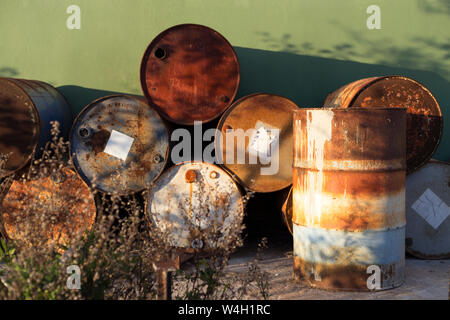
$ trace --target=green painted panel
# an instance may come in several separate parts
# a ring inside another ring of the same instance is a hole
[[[161,31],[173,25],[184,23],[204,24],[222,33],[234,46],[241,63],[242,81],[238,96],[262,91],[280,94],[292,99],[301,106],[319,106],[327,93],[350,81],[369,76],[400,74],[414,78],[427,86],[436,96],[444,113],[444,135],[435,158],[450,161],[450,114],[448,110],[450,71],[450,2],[446,0],[277,0],[33,0],[0,0],[0,75],[43,80],[55,85],[68,97],[75,113],[94,98],[116,92],[140,94],[139,71],[141,57],[148,43]],[[368,5],[378,5],[381,10],[381,30],[369,30],[366,25]],[[69,5],[78,5],[81,10],[81,30],[69,30],[65,24],[70,14],[65,12]]]

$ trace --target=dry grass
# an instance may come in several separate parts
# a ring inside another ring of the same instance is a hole
[[[91,190],[95,197],[97,209],[96,221],[89,231],[84,228],[66,228],[65,237],[55,237],[54,232],[61,220],[76,221],[77,217],[70,217],[67,209],[80,205],[80,199],[70,196],[47,208],[33,198],[33,202],[25,198],[15,203],[16,213],[20,218],[16,224],[17,232],[21,236],[14,239],[1,238],[0,259],[0,299],[156,299],[156,281],[154,263],[176,255],[176,250],[168,244],[169,233],[151,227],[145,215],[143,201],[146,197],[146,192],[125,197],[114,195],[107,195]],[[224,270],[232,253],[243,244],[242,236],[243,224],[232,225],[226,241],[218,241],[214,248],[206,255],[195,252],[190,262],[191,267],[176,271],[173,283],[174,299],[241,299],[249,296],[247,290],[250,286],[257,287],[259,291],[257,298],[268,298],[268,282],[267,275],[259,269],[256,262],[249,266],[249,272],[244,275],[226,274]],[[69,144],[59,138],[58,125],[54,124],[54,139],[46,145],[42,159],[33,160],[29,168],[13,177],[24,182],[44,178],[50,175],[57,176],[66,168],[73,168],[68,156]],[[79,290],[67,288],[68,277],[67,268],[73,264],[80,268],[81,286]],[[217,221],[207,228],[199,231],[210,242],[221,238],[220,221]],[[2,181],[1,187],[4,195],[12,181],[10,177]],[[244,196],[244,203],[248,200],[251,194]],[[8,157],[1,157],[3,162]],[[4,228],[1,233],[6,236]]]

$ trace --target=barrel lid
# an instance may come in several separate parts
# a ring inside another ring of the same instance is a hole
[[[223,162],[223,166],[233,173],[246,188],[256,192],[271,192],[283,189],[292,184],[292,160],[293,140],[292,135],[293,113],[298,107],[294,102],[282,96],[264,93],[257,93],[238,99],[222,116],[218,125],[218,133],[216,133],[216,154],[223,155],[218,161]],[[264,142],[268,148],[267,159],[263,159],[266,163],[273,160],[278,162],[278,169],[275,173],[262,174],[262,169],[269,171],[272,164],[276,167],[276,163],[262,164],[260,156],[255,164],[250,163],[250,153],[262,152]],[[240,129],[252,136],[245,137],[245,151],[239,144],[239,139],[235,139],[233,151],[227,145],[227,131],[232,130],[236,133]],[[240,152],[245,152],[245,164],[239,163],[236,156]],[[278,148],[278,154],[272,156],[269,149],[272,145]],[[234,155],[234,161],[227,161],[227,152]],[[219,131],[223,139],[221,144],[218,137]],[[279,136],[272,135],[278,129]],[[253,129],[252,135],[248,130]]]
[[[49,240],[56,240],[61,244],[68,240],[74,231],[80,231],[89,230],[94,223],[96,215],[96,207],[94,197],[87,185],[78,177],[74,171],[68,168],[63,168],[50,175],[29,180],[14,180],[2,202],[1,219],[7,237],[16,240],[21,239],[26,241],[24,232],[27,224],[39,223],[40,215],[44,215],[48,221],[56,221],[49,224],[47,229],[42,230],[41,236]]]
[[[431,161],[415,172],[407,176],[406,183],[406,248],[407,252],[419,258],[432,259],[441,259],[450,258],[450,163],[435,161]]]
[[[0,177],[4,177],[13,173],[22,168],[28,163],[32,156],[39,141],[40,129],[40,120],[34,104],[30,97],[20,85],[23,81],[14,79],[0,78],[0,156],[5,159],[0,162],[6,161],[0,165]]]
[[[96,100],[83,109],[74,122],[70,135],[72,159],[78,174],[90,185],[103,192],[124,195],[141,191],[157,177],[162,172],[168,157],[169,143],[167,129],[156,111],[149,107],[143,98],[124,95],[112,95]]]
[[[141,64],[141,84],[143,92],[150,104],[166,119],[178,124],[192,125],[196,121],[207,122],[216,118],[231,104],[237,92],[240,76],[238,59],[230,43],[216,31],[205,26],[192,24],[183,24],[169,28],[158,35],[150,44],[144,54]]]
[[[174,166],[165,171],[155,182],[149,192],[146,211],[149,216],[152,226],[169,233],[169,241],[173,246],[188,249],[211,249],[226,241],[231,232],[239,232],[233,227],[242,223],[244,209],[241,194],[237,185],[227,173],[216,165],[196,161],[192,162],[185,162]],[[216,240],[205,237],[208,229],[218,227],[222,235]]]

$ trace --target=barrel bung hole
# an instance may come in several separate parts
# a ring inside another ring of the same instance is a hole
[[[89,136],[89,130],[86,128],[80,128],[78,132],[80,137],[85,138]]]
[[[164,59],[166,56],[166,51],[162,48],[157,48],[154,53],[155,57],[159,59]]]

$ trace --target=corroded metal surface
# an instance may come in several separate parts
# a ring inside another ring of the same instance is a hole
[[[38,158],[41,154],[41,150],[47,142],[51,140],[51,121],[58,121],[62,137],[66,137],[70,128],[72,120],[72,116],[70,108],[66,100],[55,88],[48,84],[39,81],[4,78],[0,78],[0,155],[7,158],[6,162],[0,166],[0,177],[4,177],[13,173],[19,170],[28,164],[35,151]]]
[[[293,233],[293,224],[292,220],[293,214],[293,209],[292,192],[293,188],[291,188],[286,199],[286,200],[283,205],[282,210],[283,221],[286,226],[291,234]]]
[[[88,184],[103,192],[124,195],[143,190],[150,183],[162,172],[168,157],[169,145],[167,129],[156,111],[149,107],[143,98],[123,95],[115,95],[98,99],[86,107],[78,116],[73,126],[70,136],[72,158],[77,171]]]
[[[216,134],[216,155],[221,154],[224,167],[234,174],[243,186],[255,192],[271,192],[283,189],[292,184],[292,113],[299,108],[294,102],[281,96],[261,93],[247,96],[238,100],[224,113],[219,122],[217,129],[222,135],[222,142]],[[279,149],[278,153],[270,156],[270,164],[262,164],[259,157],[257,163],[251,164],[249,154],[252,134],[247,134],[244,144],[239,144],[239,138],[235,138],[230,147],[227,138],[227,131],[231,130],[237,133],[241,129],[244,133],[251,129],[255,132],[260,129],[269,132],[273,129],[279,130],[279,137],[274,141]],[[274,174],[261,174],[263,168],[269,168],[276,161],[279,170]],[[237,157],[239,153],[245,154],[245,163],[240,163]],[[234,155],[233,161],[227,161],[227,153]]]
[[[393,288],[402,284],[404,276],[405,232],[405,172],[406,116],[405,109],[387,108],[366,109],[362,108],[339,109],[335,108],[316,109],[304,109],[294,112],[293,234],[294,238],[294,265],[295,275],[309,285],[322,288],[342,290],[369,290],[366,282],[369,276],[366,269],[373,264],[381,269],[381,289]]]
[[[406,180],[406,248],[407,252],[417,257],[427,259],[441,259],[450,258],[450,165],[449,163],[432,160],[417,171],[409,175]]]
[[[168,29],[159,34],[149,45],[142,59],[141,66],[141,84],[143,92],[150,104],[157,109],[160,114],[168,120],[180,124],[192,125],[196,121],[206,122],[212,120],[221,114],[232,102],[237,92],[240,78],[239,65],[236,54],[227,40],[217,32],[205,26],[190,24],[183,24]]]
[[[89,230],[95,222],[96,214],[96,207],[94,197],[87,185],[71,169],[63,168],[55,174],[33,180],[14,180],[2,203],[1,219],[7,238],[27,240],[27,225],[32,225],[40,222],[40,218],[44,216],[48,226],[42,228],[40,236],[49,241],[56,241],[61,244],[65,244],[76,232]]]
[[[168,233],[171,246],[193,250],[206,250],[216,248],[222,244],[232,232],[238,231],[234,228],[242,223],[243,215],[243,204],[241,194],[237,185],[225,171],[214,165],[200,162],[187,162],[172,167],[166,171],[155,181],[155,185],[150,189],[146,211],[153,226]],[[221,236],[217,239],[211,239],[204,236],[217,233],[211,232],[211,227],[220,230]]]
[[[338,107],[342,108],[355,107],[361,107],[365,108],[380,107],[407,108],[407,172],[408,174],[416,170],[428,161],[436,150],[439,144],[442,134],[443,126],[443,122],[441,110],[437,101],[430,91],[420,83],[410,78],[399,76],[386,76],[384,77],[374,77],[359,80],[346,85],[328,95],[324,103],[324,107]]]

